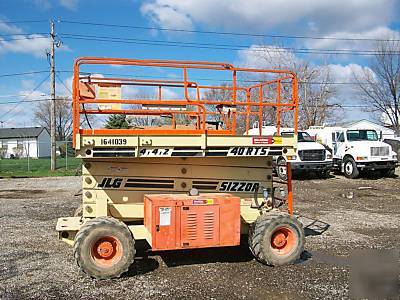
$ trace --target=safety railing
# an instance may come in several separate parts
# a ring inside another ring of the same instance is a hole
[[[277,126],[278,134],[282,123],[282,114],[289,112],[292,125],[297,132],[298,98],[297,76],[291,71],[242,68],[238,68],[226,63],[184,61],[162,60],[149,60],[109,58],[83,57],[76,60],[74,67],[73,90],[73,133],[87,135],[184,135],[199,134],[222,135],[237,135],[239,128],[242,132],[248,132],[252,123],[258,121],[260,125],[268,119]],[[179,72],[181,78],[167,79],[147,79],[143,78],[107,77],[81,71],[82,65],[94,65],[107,66],[111,65],[166,69],[173,69]],[[127,115],[132,117],[155,116],[169,119],[164,125],[107,129],[102,126],[87,128],[82,128],[82,122],[89,115],[110,115],[113,114]],[[188,73],[197,70],[213,72],[229,72],[229,80],[223,84],[213,85],[203,84]],[[148,99],[140,96],[124,98],[120,92],[124,86],[147,87],[155,88],[157,92],[155,99]],[[164,92],[170,88],[176,88],[182,91],[182,97],[170,98],[164,97]],[[238,74],[246,76],[247,80],[238,79]],[[183,118],[186,126],[179,125]],[[260,126],[260,136],[263,128]],[[266,78],[261,81],[259,77]]]

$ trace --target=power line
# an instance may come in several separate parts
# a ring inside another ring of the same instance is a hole
[[[332,104],[329,104],[325,105],[317,105],[317,107],[329,107],[348,108],[356,108],[371,107],[368,105],[350,105]],[[41,98],[37,99],[33,99],[22,101],[17,101],[1,102],[0,105],[10,104],[15,103],[22,103],[39,102],[53,100],[50,98]],[[54,100],[59,101],[66,101],[71,102],[72,100],[73,99],[65,98],[57,98]],[[299,106],[306,107],[315,107],[315,105],[311,105],[299,104]]]
[[[20,33],[16,34],[0,34],[0,37],[15,36],[21,36],[36,35],[48,35],[48,33]]]
[[[20,40],[29,40],[42,39],[46,39],[50,37],[46,36],[24,36],[26,37],[17,38],[1,39],[0,38],[0,43],[3,42],[15,41]]]
[[[23,103],[26,98],[30,96],[34,92],[48,79],[50,75],[47,75],[35,88],[31,90],[31,92],[24,96],[22,100],[13,107],[6,112],[0,116],[0,119],[7,115],[14,110],[22,103]]]
[[[39,23],[48,22],[48,20],[41,19],[43,20],[29,20],[13,21],[1,21],[0,19],[0,23],[9,24],[13,24],[30,23]]]
[[[36,71],[24,72],[18,73],[4,74],[0,74],[0,77],[8,77],[19,76],[30,75],[42,73],[48,72],[48,70],[42,70],[40,71]]]
[[[193,43],[189,43],[173,41],[157,40],[142,40],[126,38],[119,38],[103,36],[75,35],[61,34],[61,37],[65,39],[72,39],[90,41],[94,41],[118,43],[137,44],[146,45],[161,46],[185,48],[207,49],[220,50],[232,50],[236,51],[241,50],[245,50],[251,52],[262,52],[267,51],[273,53],[282,53],[288,51],[295,53],[310,54],[339,55],[360,55],[364,56],[377,55],[400,55],[400,51],[393,51],[389,53],[370,50],[366,50],[326,49],[298,48],[284,47],[286,48],[269,48],[265,47],[253,48],[249,48],[249,44],[245,46],[241,45],[223,45],[215,44]]]
[[[242,48],[246,49],[249,48],[249,45],[232,44],[221,44],[185,42],[179,41],[161,40],[157,40],[141,39],[121,37],[109,36],[88,35],[84,35],[69,33],[60,33],[64,36],[77,37],[97,38],[101,38],[115,40],[122,40],[144,42],[151,42],[188,45],[201,46],[224,47],[229,47]],[[268,48],[268,50],[287,50],[310,51],[337,52],[351,52],[374,53],[378,53],[380,52],[375,50],[343,49],[329,49],[307,48],[280,47],[275,47],[273,48]],[[259,49],[264,52],[267,47],[259,46],[257,47],[253,47],[253,49]],[[389,51],[398,54],[400,53],[400,51]]]
[[[38,102],[51,100],[51,98],[39,98],[37,99],[23,100],[3,102],[0,103],[0,105],[12,104],[19,103],[25,103]]]
[[[70,88],[68,88],[60,77],[59,74],[59,72],[57,72],[55,73],[57,80],[58,78],[58,80],[71,95],[72,95],[72,92]]]
[[[362,38],[353,38],[337,37],[307,36],[285,35],[278,35],[262,34],[233,32],[213,31],[192,30],[184,29],[178,29],[158,27],[136,26],[119,24],[103,23],[87,22],[73,21],[63,20],[59,22],[74,24],[87,25],[96,26],[126,28],[148,30],[156,30],[163,31],[180,32],[210,34],[224,35],[241,36],[261,37],[274,38],[299,39],[305,39],[328,40],[356,41],[400,41],[400,39],[384,39]]]

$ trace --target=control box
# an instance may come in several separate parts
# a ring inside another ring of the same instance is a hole
[[[240,198],[231,194],[219,193],[206,193],[195,196],[190,196],[186,194],[150,194],[144,196],[144,224],[148,234],[147,240],[154,250],[166,250],[196,248],[227,246],[235,246],[240,244]]]

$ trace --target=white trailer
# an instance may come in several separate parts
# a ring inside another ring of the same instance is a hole
[[[358,178],[360,171],[367,170],[380,172],[384,176],[393,176],[397,165],[397,154],[393,151],[391,146],[380,141],[377,132],[371,129],[359,128],[331,127],[315,126],[306,131],[316,140],[332,150],[333,156],[333,166],[348,178]]]

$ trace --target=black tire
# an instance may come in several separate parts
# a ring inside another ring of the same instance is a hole
[[[303,227],[299,221],[286,213],[272,212],[270,213],[265,213],[257,218],[250,228],[249,233],[249,247],[252,253],[257,260],[264,264],[272,266],[279,266],[288,264],[292,264],[299,259],[301,254],[304,250],[305,238]],[[274,243],[276,236],[281,234],[282,230],[287,230],[291,234],[286,235],[283,243],[281,247],[276,247]]]
[[[110,217],[99,217],[88,221],[83,225],[76,235],[74,243],[74,256],[78,265],[83,272],[94,278],[101,279],[106,279],[115,278],[126,272],[134,261],[135,253],[135,244],[134,239],[128,227],[122,222]]]
[[[355,162],[353,158],[349,157],[348,157],[344,159],[343,164],[343,172],[345,177],[347,178],[354,179],[358,177],[359,175],[359,171]]]
[[[395,173],[395,168],[389,168],[391,169],[387,169],[383,171],[383,176],[388,177],[394,177]]]
[[[278,176],[281,180],[286,181],[287,179],[287,173],[286,160],[282,157],[277,160],[276,171],[276,172]]]
[[[83,213],[83,206],[81,203],[77,208],[74,213],[74,217],[82,217]]]
[[[330,176],[330,170],[322,170],[324,171],[319,171],[318,174],[320,178],[325,179],[329,178]]]

